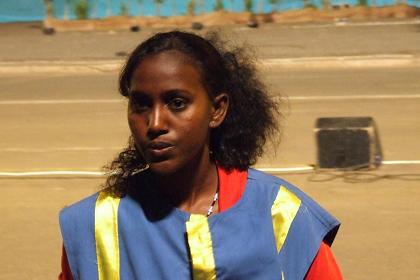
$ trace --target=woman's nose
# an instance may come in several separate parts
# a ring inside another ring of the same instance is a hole
[[[155,106],[152,111],[151,111],[149,116],[148,133],[149,137],[154,138],[158,137],[159,135],[164,134],[168,132],[166,119],[166,115],[163,108],[160,106]]]

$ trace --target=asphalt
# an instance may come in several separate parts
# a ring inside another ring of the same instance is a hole
[[[396,55],[407,58],[418,58],[420,54],[420,19],[399,21],[344,23],[343,22],[324,24],[263,24],[260,28],[254,29],[239,25],[230,26],[222,28],[204,29],[198,33],[202,34],[215,30],[220,32],[222,36],[235,44],[247,44],[257,55],[261,59],[291,59],[335,57],[363,57]],[[82,61],[88,63],[92,63],[99,60],[103,61],[122,60],[144,39],[157,32],[171,30],[165,29],[142,28],[139,32],[121,31],[75,32],[64,32],[46,36],[42,32],[42,25],[39,21],[32,23],[0,24],[0,64],[39,61]]]

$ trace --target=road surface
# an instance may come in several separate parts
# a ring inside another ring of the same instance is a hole
[[[126,103],[117,93],[117,74],[114,70],[82,73],[29,71],[0,75],[0,172],[48,171],[63,170],[97,171],[125,145],[129,133],[125,118]],[[377,122],[385,158],[389,162],[399,160],[411,162],[420,160],[418,141],[420,137],[420,68],[411,66],[369,67],[370,59],[364,67],[322,67],[287,67],[283,64],[262,67],[262,76],[269,86],[271,94],[282,101],[282,109],[284,113],[282,141],[274,155],[274,148],[269,146],[265,157],[258,163],[257,167],[291,167],[316,163],[316,151],[313,129],[317,117],[336,116],[372,116]],[[420,207],[418,201],[420,194],[420,166],[415,164],[386,164],[378,170],[358,172],[328,172],[288,173],[280,175],[298,185],[343,222],[333,248],[346,279],[420,279],[420,234]],[[61,242],[57,218],[60,209],[99,189],[103,179],[94,177],[44,177],[33,178],[0,178],[0,210],[2,214],[0,232],[0,278],[13,280],[22,279],[54,279],[59,271]],[[257,31],[238,27],[236,32],[259,46],[259,56],[265,59],[327,58],[337,56],[353,56],[374,57],[379,54],[418,56],[420,47],[417,24],[404,25],[326,26],[267,26]],[[0,30],[2,41],[0,45],[0,68],[7,62],[22,67],[30,61],[114,60],[117,51],[129,51],[144,33],[70,33],[41,37],[36,25],[25,29],[13,25]]]

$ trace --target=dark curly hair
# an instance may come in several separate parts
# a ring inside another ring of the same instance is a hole
[[[180,31],[172,31],[157,34],[140,44],[132,53],[128,59],[121,73],[119,81],[119,91],[125,97],[129,96],[130,85],[133,73],[142,60],[150,56],[166,51],[175,50],[185,54],[200,71],[203,85],[211,99],[221,93],[226,93],[229,97],[229,106],[225,120],[219,127],[211,131],[210,142],[211,158],[220,166],[227,170],[236,169],[244,170],[256,163],[257,158],[262,155],[264,145],[268,138],[278,134],[277,118],[279,115],[278,104],[270,99],[265,87],[258,77],[254,60],[250,55],[246,54],[244,48],[237,47],[231,50],[227,49],[227,43],[221,40],[217,33],[210,33],[204,38],[194,34]],[[146,167],[146,162],[136,148],[131,136],[128,147],[119,154],[106,168],[110,173],[105,185],[114,189],[123,190],[129,187],[129,178]]]

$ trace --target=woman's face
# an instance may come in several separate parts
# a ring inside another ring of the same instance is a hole
[[[208,160],[210,128],[215,127],[214,121],[215,109],[201,81],[200,71],[191,63],[187,56],[177,51],[167,51],[145,58],[137,67],[132,76],[129,97],[128,122],[137,147],[143,154],[153,172],[164,175],[172,174],[188,165],[197,164],[203,160]]]

